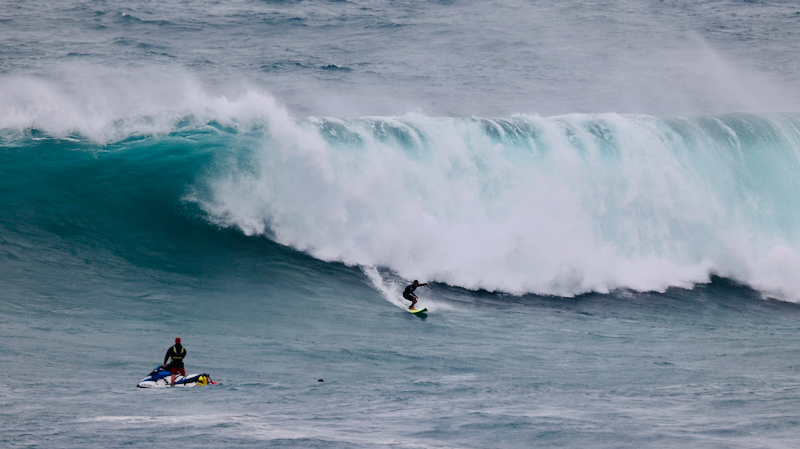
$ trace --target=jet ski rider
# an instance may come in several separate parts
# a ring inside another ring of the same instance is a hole
[[[169,348],[165,356],[164,361],[162,366],[165,368],[169,368],[171,373],[171,381],[170,386],[174,386],[176,373],[180,373],[184,377],[186,376],[183,361],[186,355],[186,349],[182,347],[180,338],[179,337],[175,339],[175,345]],[[172,358],[171,364],[167,365],[167,362],[170,357]]]

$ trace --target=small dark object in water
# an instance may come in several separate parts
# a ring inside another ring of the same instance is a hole
[[[318,379],[318,382],[324,382],[324,380],[322,379]]]

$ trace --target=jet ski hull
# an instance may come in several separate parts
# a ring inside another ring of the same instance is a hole
[[[170,370],[160,367],[155,369],[144,379],[136,385],[140,388],[149,388],[170,387],[171,377]],[[179,374],[176,374],[174,387],[190,387],[216,384],[206,372],[201,374],[191,374],[184,377]]]

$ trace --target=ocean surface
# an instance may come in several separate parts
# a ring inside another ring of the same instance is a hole
[[[800,5],[793,1],[602,1],[354,0],[344,1],[0,1],[0,448],[101,448],[146,447],[225,448],[800,448]],[[136,384],[158,365],[176,336],[183,339],[188,373],[208,373],[219,385],[194,388],[137,389]],[[417,290],[427,316],[407,314],[401,290],[414,279],[432,283]]]

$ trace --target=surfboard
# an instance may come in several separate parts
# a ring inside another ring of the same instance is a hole
[[[409,312],[413,314],[417,314],[425,312],[427,312],[427,308],[422,308],[424,309],[405,309]]]

